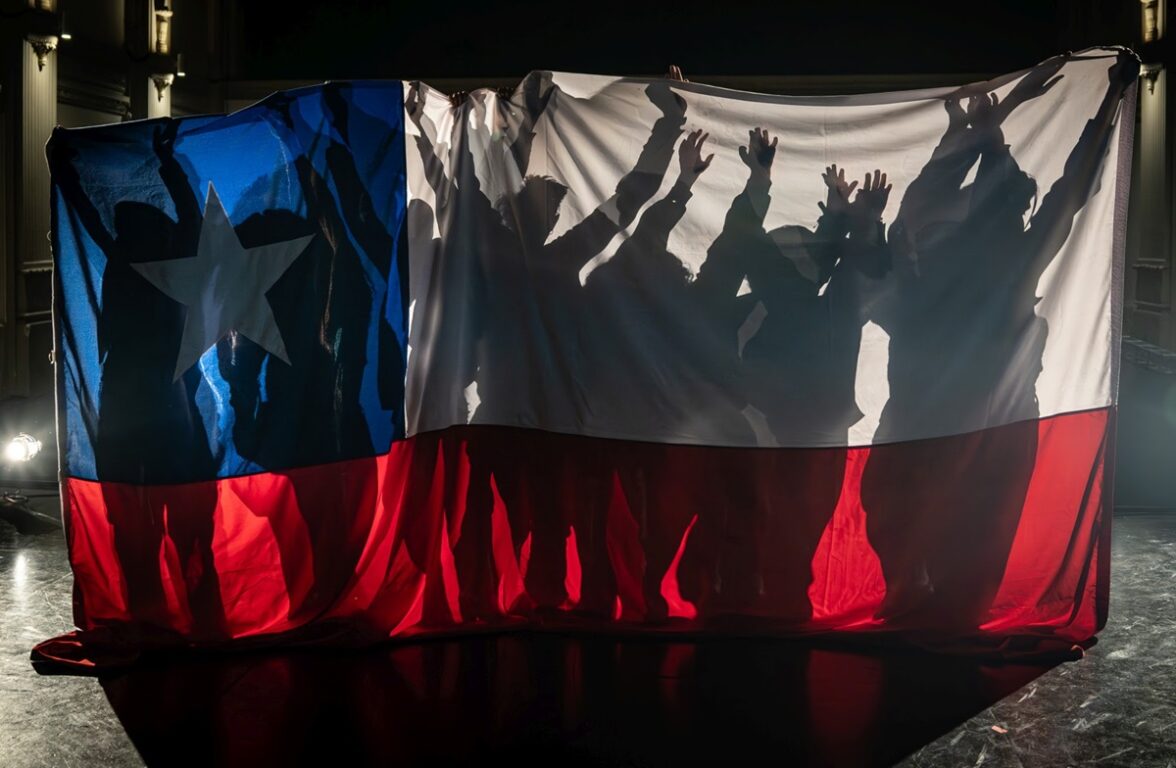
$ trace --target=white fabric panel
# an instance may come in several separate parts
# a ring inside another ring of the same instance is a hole
[[[1113,50],[1091,50],[969,88],[820,98],[767,96],[686,83],[536,72],[508,98],[489,91],[474,91],[459,108],[425,84],[407,83],[411,316],[407,427],[410,434],[466,423],[509,425],[612,438],[728,446],[844,446],[935,437],[1112,404],[1116,332],[1116,201],[1125,191],[1118,155],[1133,124],[1134,59]],[[822,177],[833,163],[859,184],[848,196]],[[888,193],[864,191],[862,179],[876,169],[886,174]]]

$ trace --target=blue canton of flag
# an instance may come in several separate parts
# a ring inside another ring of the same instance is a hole
[[[406,191],[402,84],[382,82],[328,84],[283,93],[229,116],[173,119],[55,132],[47,150],[52,174],[57,292],[59,391],[65,474],[76,478],[152,484],[206,480],[378,455],[404,434],[404,389],[407,335]]]

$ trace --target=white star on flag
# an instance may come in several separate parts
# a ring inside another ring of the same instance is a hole
[[[133,268],[162,292],[188,308],[173,380],[178,380],[204,353],[232,331],[239,333],[289,365],[289,358],[266,294],[313,239],[313,235],[247,249],[243,247],[214,188],[210,183],[195,257],[133,264]]]

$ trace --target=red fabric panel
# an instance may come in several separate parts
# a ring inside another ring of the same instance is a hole
[[[736,449],[621,442],[509,428],[463,426],[398,442],[388,456],[204,483],[146,487],[68,479],[63,488],[70,557],[76,580],[75,618],[82,634],[66,643],[41,645],[46,655],[91,636],[118,647],[161,644],[215,645],[263,636],[267,641],[361,643],[397,636],[511,626],[614,628],[667,632],[896,633],[903,641],[965,643],[967,647],[1010,648],[1009,640],[1045,640],[1067,645],[1089,639],[1105,620],[1110,491],[1104,482],[1110,412],[1094,410],[939,439],[852,449]]]

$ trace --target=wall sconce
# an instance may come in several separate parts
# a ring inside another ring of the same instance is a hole
[[[156,0],[154,4],[155,32],[155,52],[161,54],[168,54],[170,50],[170,20],[173,14],[167,0]]]
[[[162,101],[163,95],[167,88],[171,86],[174,80],[174,75],[170,73],[163,74],[154,74],[150,76],[155,86],[157,93],[157,100]]]
[[[38,71],[42,71],[47,61],[49,55],[56,49],[58,42],[58,37],[55,35],[41,35],[29,34],[26,39],[32,48],[37,59],[38,67]]]
[[[1160,21],[1160,0],[1140,0],[1141,4],[1141,14],[1143,42],[1148,43],[1154,42],[1161,37]]]
[[[1161,71],[1163,70],[1163,65],[1154,63],[1142,65],[1140,71],[1140,77],[1146,81],[1149,94],[1154,94],[1155,84]]]

